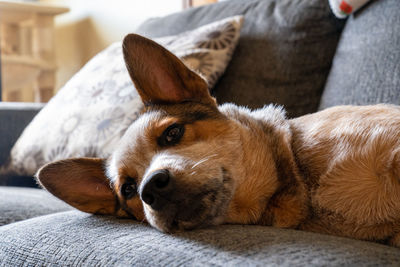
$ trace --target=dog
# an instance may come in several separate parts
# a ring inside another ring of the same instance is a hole
[[[400,108],[393,105],[353,106],[340,106],[288,120],[282,107],[270,105],[256,111],[230,104],[218,106],[214,98],[210,96],[207,84],[199,75],[189,69],[173,54],[155,42],[135,34],[130,34],[123,40],[123,54],[129,74],[144,104],[144,113],[129,127],[110,159],[88,158],[67,159],[47,164],[39,170],[36,176],[41,186],[62,200],[84,212],[130,218],[146,222],[161,231],[169,233],[220,224],[253,224],[296,229],[378,242],[400,247]]]

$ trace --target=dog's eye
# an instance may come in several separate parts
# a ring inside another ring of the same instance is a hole
[[[137,187],[135,182],[127,182],[121,186],[121,193],[124,198],[129,199],[136,195],[137,193]]]
[[[174,145],[178,143],[182,137],[184,133],[185,128],[184,127],[182,124],[173,124],[168,127],[158,139],[158,143],[161,147],[162,146]]]

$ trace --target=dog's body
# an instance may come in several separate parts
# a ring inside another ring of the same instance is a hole
[[[310,219],[301,224],[301,229],[309,230],[369,240],[373,239],[383,240],[392,238],[390,242],[399,246],[400,234],[400,108],[394,106],[376,105],[378,106],[352,107],[347,106],[331,108],[321,112],[292,120],[292,149],[308,190],[311,202],[312,212]]]
[[[232,105],[224,105],[220,110],[231,120],[239,123],[242,135],[239,142],[234,145],[240,151],[240,155],[235,155],[238,171],[243,179],[238,184],[244,190],[238,190],[231,202],[227,222],[238,223],[271,225],[279,227],[292,228],[369,240],[388,240],[393,244],[398,244],[400,231],[400,107],[384,105],[358,107],[354,106],[341,106],[287,121],[281,109],[270,106],[260,110],[252,111]]]
[[[139,220],[146,220],[153,226],[163,231],[170,232],[176,229],[188,229],[224,223],[235,223],[269,225],[285,228],[294,228],[367,240],[385,241],[400,248],[400,107],[382,105],[361,107],[347,106],[337,107],[291,120],[287,120],[281,107],[268,106],[255,111],[229,104],[218,107],[208,92],[207,84],[198,76],[185,67],[177,58],[155,43],[140,36],[130,35],[124,41],[124,54],[128,69],[146,107],[146,112],[129,128],[115,152],[107,162],[100,159],[72,159],[48,164],[37,173],[41,184],[51,192],[75,207],[88,212],[133,217]]]

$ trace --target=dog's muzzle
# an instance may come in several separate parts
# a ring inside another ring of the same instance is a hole
[[[144,209],[147,221],[153,226],[162,231],[167,232],[171,232],[175,230],[190,229],[216,224],[220,222],[224,215],[232,195],[233,189],[233,183],[226,170],[221,167],[213,171],[214,176],[206,176],[196,177],[197,179],[189,179],[180,172],[174,172],[168,168],[158,169],[151,172],[145,176],[139,187],[139,195],[144,205]]]
[[[140,196],[143,202],[150,206],[153,210],[158,211],[164,208],[167,203],[170,202],[170,198],[175,188],[174,184],[175,184],[172,176],[167,169],[164,169],[155,171],[148,176],[141,187],[139,191]]]

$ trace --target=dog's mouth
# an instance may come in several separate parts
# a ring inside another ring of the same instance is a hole
[[[144,209],[147,221],[154,227],[163,232],[171,233],[182,230],[190,230],[218,224],[222,224],[227,209],[233,193],[233,189],[232,180],[227,171],[222,168],[222,177],[210,179],[206,184],[199,188],[179,188],[173,192],[173,197],[166,198],[162,209],[158,210],[154,210],[144,202]]]

